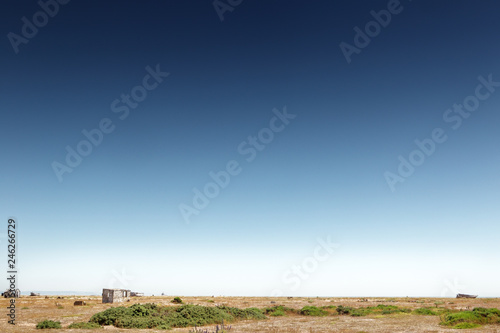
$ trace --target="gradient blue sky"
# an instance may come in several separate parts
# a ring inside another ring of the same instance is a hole
[[[457,131],[442,119],[445,111],[474,93],[480,75],[500,81],[499,4],[494,1],[401,1],[403,9],[348,65],[338,44],[353,43],[354,29],[374,20],[369,11],[386,9],[388,1],[244,1],[220,20],[211,1],[73,1],[61,6],[58,14],[15,53],[7,37],[8,32],[21,33],[23,15],[30,20],[40,8],[36,1],[5,1],[0,4],[2,40],[1,55],[1,210],[5,226],[10,215],[19,219],[20,289],[94,291],[111,286],[157,294],[200,295],[270,295],[275,288],[287,295],[334,296],[454,296],[446,281],[459,281],[459,291],[500,297],[498,283],[500,164],[498,132],[500,125],[500,91],[491,94]],[[407,157],[416,147],[413,140],[428,138],[437,127],[443,128],[449,138],[393,193],[385,181],[384,171],[397,172],[399,155]],[[193,191],[210,181],[209,172],[222,170],[231,159],[239,162],[243,171],[187,225],[179,211],[180,203],[191,204]],[[67,144],[74,148],[84,138],[81,131],[96,128],[103,117],[111,119],[116,128],[60,183],[52,170],[53,161],[64,162]],[[147,65],[171,73],[124,121],[111,111],[110,103],[142,82]],[[239,144],[269,125],[273,108],[284,109],[297,117],[249,164],[237,150]],[[283,277],[289,269],[312,255],[319,239],[329,237],[341,246],[293,291]],[[116,274],[130,277],[120,282]]]

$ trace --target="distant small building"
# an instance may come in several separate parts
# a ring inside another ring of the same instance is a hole
[[[130,290],[120,289],[103,289],[102,298],[102,303],[116,303],[129,301],[129,299],[131,296],[131,292]]]
[[[142,292],[131,292],[131,296],[134,297],[143,297],[144,295],[144,293]]]

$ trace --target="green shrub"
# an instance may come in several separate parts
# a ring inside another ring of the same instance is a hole
[[[337,313],[340,315],[349,315],[355,310],[351,307],[345,307],[341,305],[339,305],[336,309]]]
[[[96,323],[86,322],[76,322],[71,324],[67,327],[70,329],[92,329],[101,328],[103,327]]]
[[[45,320],[43,321],[38,323],[36,326],[37,329],[58,329],[62,328],[61,324],[59,321]]]
[[[282,310],[276,310],[272,312],[268,315],[273,316],[285,316],[285,312]]]
[[[413,311],[414,314],[421,315],[438,315],[434,311],[429,308],[418,308]]]
[[[366,316],[372,314],[380,314],[384,315],[398,313],[410,313],[412,309],[402,308],[398,308],[397,306],[389,305],[384,305],[380,304],[375,307],[362,307],[358,308],[346,307],[340,305],[335,309],[339,315],[350,315],[356,317],[362,316]]]
[[[434,302],[435,306],[438,307],[440,307],[438,306],[444,304],[444,302],[442,301],[438,301]]]
[[[372,308],[369,307],[365,308],[358,308],[358,309],[350,307],[345,307],[341,305],[336,308],[337,313],[340,315],[350,315],[355,317],[364,316],[368,315],[372,313]]]
[[[146,317],[151,315],[152,311],[151,306],[147,307],[143,305],[139,304],[134,304],[128,309],[132,311],[132,316],[139,317]]]
[[[379,304],[381,305],[376,305],[378,306],[373,309],[377,310],[381,310],[381,314],[385,314],[402,313],[408,313],[412,311],[410,309],[402,308],[398,308],[397,306],[389,305],[385,305]]]
[[[170,302],[177,304],[182,304],[183,302],[180,297],[176,297]]]
[[[324,316],[328,315],[328,312],[315,306],[305,306],[300,310],[300,314],[302,315],[311,316]]]
[[[161,325],[167,325],[162,319],[155,317],[133,317],[127,316],[129,317],[122,317],[117,319],[114,326],[120,328],[128,328],[147,329],[154,328]]]
[[[205,326],[211,324],[217,324],[223,321],[230,322],[240,319],[267,319],[260,309],[254,308],[241,309],[223,306],[217,307],[210,307],[198,305],[183,305],[176,307],[164,307],[153,304],[135,304],[127,308],[123,307],[110,308],[91,317],[90,322],[102,325],[113,325],[120,328],[130,328],[145,329],[149,328],[168,329],[175,327]]]
[[[244,320],[249,319],[267,319],[267,318],[260,309],[254,307],[245,309],[240,309],[232,307],[222,306],[220,306],[216,308],[220,310],[221,310],[235,317],[235,319],[240,319]]]
[[[486,308],[478,307],[473,309],[473,312],[478,315],[485,317],[492,317],[497,316],[495,317],[500,317],[500,310],[496,308],[492,308],[488,309]]]
[[[467,322],[463,322],[465,323],[456,324],[458,325],[453,326],[453,328],[458,329],[468,329],[480,327],[480,325]]]
[[[441,325],[452,326],[454,327],[460,324],[465,327],[465,323],[481,325],[482,324],[495,324],[500,323],[500,310],[495,308],[488,309],[484,308],[475,308],[471,311],[463,311],[455,313],[445,313],[442,317]]]
[[[350,315],[356,317],[365,316],[370,314],[374,311],[370,308],[360,308],[356,309],[352,309]]]
[[[90,322],[96,323],[100,325],[114,325],[115,321],[119,318],[132,315],[132,311],[128,308],[121,306],[123,307],[114,307],[106,309],[105,311],[94,314],[90,319]]]
[[[349,315],[357,317],[361,316],[365,316],[371,314],[373,311],[373,307],[369,307],[363,308],[364,307],[359,308],[345,307],[341,305],[339,305],[336,309],[337,313],[340,315]]]
[[[272,316],[284,316],[288,313],[297,313],[297,310],[287,307],[280,305],[281,306],[276,306],[269,308],[265,308],[263,311],[264,314]]]
[[[260,309],[253,307],[249,308],[244,309],[244,318],[241,318],[237,317],[237,319],[267,319],[267,318],[262,312]]]
[[[479,318],[471,311],[462,311],[462,312],[446,314],[442,323],[443,325],[452,326],[453,326],[460,323],[467,322],[474,323],[475,321],[476,323]]]
[[[157,325],[156,329],[163,330],[171,330],[172,328],[172,327],[166,324],[162,324],[158,326]]]

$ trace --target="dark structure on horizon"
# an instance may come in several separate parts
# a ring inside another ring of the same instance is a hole
[[[5,298],[19,298],[21,295],[20,289],[15,289],[15,291],[13,292],[9,289],[8,289],[0,295],[4,297]]]
[[[144,295],[144,293],[142,292],[131,292],[131,296],[134,297],[143,297]]]

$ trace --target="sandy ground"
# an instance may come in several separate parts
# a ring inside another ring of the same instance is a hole
[[[500,332],[500,325],[491,325],[471,330],[456,330],[442,327],[438,324],[440,320],[438,316],[420,316],[408,314],[398,314],[394,315],[357,317],[343,316],[313,317],[297,316],[271,317],[267,320],[257,321],[242,321],[233,323],[231,333],[249,332],[278,333],[284,332],[303,333],[344,332],[344,333],[421,332],[435,333],[442,332]],[[16,303],[16,326],[7,323],[7,308],[9,299],[0,299],[0,306],[2,310],[2,319],[0,323],[0,332],[42,332],[34,328],[39,321],[47,319],[58,321],[65,327],[74,322],[88,321],[92,315],[112,306],[124,305],[128,306],[135,303],[154,303],[171,306],[172,296],[132,298],[130,302],[119,304],[101,304],[101,297],[93,297],[65,296],[62,300],[53,295],[46,299],[44,296],[36,297],[22,296]],[[181,297],[186,304],[195,304],[213,306],[220,304],[242,308],[253,307],[263,308],[275,305],[282,305],[299,309],[307,305],[321,306],[328,305],[340,305],[357,307],[366,306],[375,306],[379,304],[393,305],[410,308],[429,307],[436,307],[436,301],[439,307],[444,307],[452,309],[471,309],[475,307],[500,308],[500,299],[480,299],[406,298],[302,298],[228,297]],[[159,330],[119,329],[112,327],[106,327],[102,329],[90,330],[62,329],[49,331],[80,332],[125,332],[129,333],[138,332],[167,332]],[[73,306],[74,300],[83,300],[87,302],[87,306]],[[182,332],[187,333],[190,329],[174,329],[168,332]],[[214,325],[206,328],[214,329]]]

